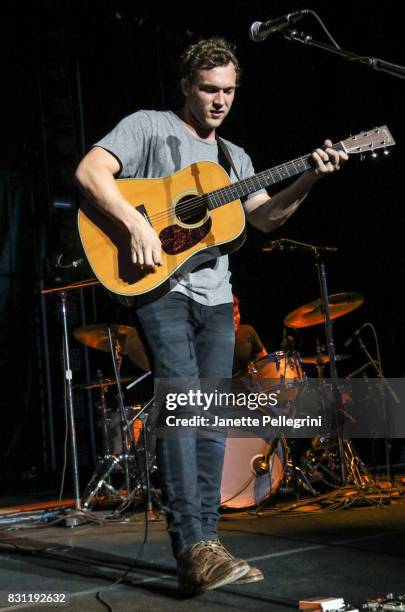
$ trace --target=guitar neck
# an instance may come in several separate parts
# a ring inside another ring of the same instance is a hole
[[[311,155],[307,155],[291,161],[261,172],[251,177],[230,184],[220,189],[205,194],[208,202],[208,208],[211,210],[260,190],[297,175],[312,168]],[[344,148],[340,142],[331,147],[336,150],[343,150]]]

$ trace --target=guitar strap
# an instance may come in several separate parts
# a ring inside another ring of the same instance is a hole
[[[239,174],[238,173],[233,162],[231,155],[225,141],[218,136],[216,138],[218,145],[218,160],[221,166],[226,170],[229,175],[230,173],[230,168],[232,168],[237,179],[240,180]]]
[[[230,175],[230,169],[232,168],[238,180],[241,180],[233,162],[231,155],[228,148],[226,144],[220,137],[216,135],[216,139],[218,144],[218,161],[220,165],[224,168],[228,175]],[[208,261],[205,261],[193,269],[193,273],[194,272],[201,270],[205,268],[214,268],[218,255],[219,255],[216,248],[212,248],[206,250],[204,254],[204,258],[208,257],[211,253],[213,258],[209,258]],[[196,255],[192,256],[196,258]]]

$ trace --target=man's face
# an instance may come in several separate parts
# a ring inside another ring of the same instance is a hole
[[[225,66],[220,66],[210,69],[201,69],[197,71],[194,80],[191,84],[183,78],[181,83],[185,101],[184,109],[187,120],[198,128],[209,131],[219,127],[228,113],[232,105],[234,99],[236,86],[236,73],[234,64],[231,62]]]

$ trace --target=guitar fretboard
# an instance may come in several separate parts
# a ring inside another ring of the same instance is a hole
[[[253,176],[231,184],[219,189],[205,194],[206,204],[208,209],[212,210],[230,202],[297,175],[312,168],[311,155],[307,155],[302,157],[261,172]],[[343,148],[340,142],[331,147],[335,150],[342,150]]]

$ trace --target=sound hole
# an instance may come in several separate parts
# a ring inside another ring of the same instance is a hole
[[[192,225],[200,222],[205,218],[207,207],[204,201],[202,202],[198,196],[194,195],[186,195],[176,205],[175,213],[178,219],[183,223]]]

